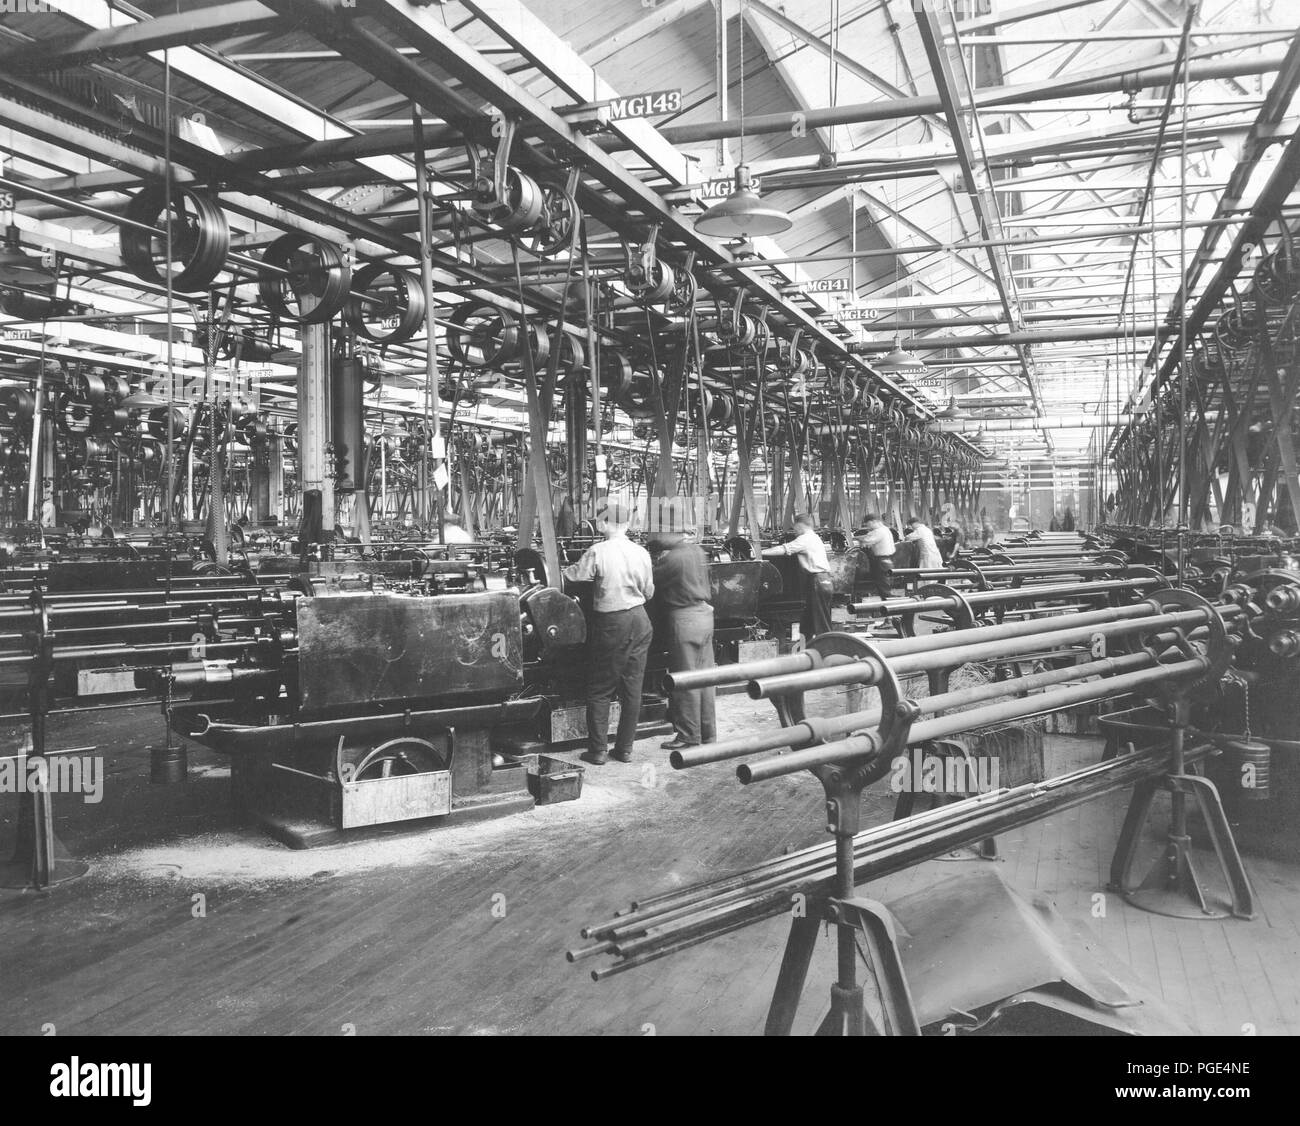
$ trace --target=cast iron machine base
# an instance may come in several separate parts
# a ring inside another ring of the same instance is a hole
[[[1186,770],[1186,736],[1191,717],[1190,693],[1209,676],[1194,684],[1173,686],[1164,693],[1169,719],[1169,773],[1163,777],[1148,779],[1135,786],[1112,863],[1110,886],[1134,906],[1156,914],[1187,919],[1255,918],[1254,893],[1216,788],[1210,780]],[[1205,893],[1195,871],[1187,822],[1187,800],[1190,795],[1198,804],[1230,893],[1231,904],[1214,903]],[[1163,788],[1171,793],[1170,822],[1163,851],[1139,884],[1133,878],[1142,829],[1148,819],[1156,793]],[[1218,633],[1211,650],[1228,653],[1221,621],[1216,616],[1210,627]],[[1194,604],[1185,591],[1162,591],[1162,599]],[[1224,669],[1217,667],[1211,671],[1216,680]]]
[[[846,634],[829,633],[812,641],[822,659],[840,650],[879,661],[881,675],[876,685],[881,697],[883,750],[878,756],[810,769],[824,787],[828,830],[835,838],[837,895],[814,906],[808,916],[794,918],[764,1031],[768,1035],[790,1035],[820,926],[825,922],[835,925],[837,937],[838,979],[831,985],[830,1008],[818,1027],[817,1035],[840,1036],[887,1035],[920,1035],[891,919],[884,905],[856,896],[854,839],[860,828],[862,789],[885,774],[896,755],[907,746],[908,733],[920,709],[904,696],[897,679],[872,644]],[[884,1028],[877,1028],[867,1015],[863,986],[856,980],[860,953],[874,977]],[[784,727],[803,720],[803,697],[781,697],[774,702]]]
[[[52,798],[46,772],[44,781],[24,791],[20,798],[14,854],[9,861],[0,865],[0,888],[42,890],[88,873],[89,865],[69,859],[54,833]],[[34,654],[28,683],[31,730],[30,757],[46,757],[46,724],[49,708],[49,684],[53,662],[53,636],[42,592],[39,587],[32,591],[31,603],[36,619]]]

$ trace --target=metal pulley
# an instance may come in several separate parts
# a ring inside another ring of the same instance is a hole
[[[128,381],[118,376],[95,371],[85,372],[78,370],[69,375],[68,386],[69,395],[73,398],[87,403],[92,406],[100,406],[110,401],[116,401],[130,393],[130,387]]]
[[[263,265],[275,268],[259,270],[258,293],[263,304],[274,316],[306,324],[325,323],[342,310],[351,288],[352,274],[350,263],[342,248],[332,243],[297,234],[287,234],[273,241],[263,253]],[[303,308],[307,298],[315,299],[310,308]]]
[[[734,398],[730,395],[718,393],[713,393],[711,402],[707,411],[707,416],[710,423],[723,426],[729,425],[733,420],[735,412],[735,405]]]
[[[676,274],[672,267],[658,258],[656,246],[659,228],[656,224],[650,230],[648,237],[636,250],[624,242],[625,268],[623,278],[624,284],[633,297],[645,304],[657,304],[669,301],[677,286]]]
[[[110,444],[97,438],[82,436],[73,436],[68,443],[68,462],[71,467],[78,469],[84,468],[95,462],[106,461],[112,456],[112,448]]]
[[[1237,352],[1248,348],[1255,340],[1259,326],[1256,306],[1252,303],[1239,299],[1216,321],[1215,328],[1216,338],[1222,347],[1229,351]]]
[[[673,290],[666,302],[667,312],[689,318],[694,312],[698,296],[698,284],[691,269],[682,268],[674,271],[676,278]]]
[[[0,424],[17,427],[30,423],[31,417],[36,411],[36,395],[22,387],[0,387]]]
[[[624,281],[631,293],[639,300],[648,304],[655,304],[666,301],[672,296],[677,284],[676,274],[671,266],[656,259],[644,267],[635,263],[624,276]]]
[[[512,229],[511,240],[516,246],[538,257],[548,257],[572,247],[581,216],[576,200],[571,192],[562,185],[541,182],[537,187],[540,193],[540,211],[535,221],[526,227]]]
[[[244,444],[251,446],[258,445],[268,440],[270,433],[268,425],[261,419],[255,416],[241,422],[237,428],[236,432],[242,439]]]
[[[122,434],[131,424],[131,415],[128,409],[108,403],[92,407],[91,413],[91,432],[100,437],[109,437]]]
[[[1268,301],[1277,305],[1286,304],[1295,298],[1300,291],[1300,268],[1297,263],[1289,229],[1283,224],[1283,234],[1281,243],[1272,253],[1264,257],[1256,267],[1254,274],[1254,284],[1262,296]]]
[[[176,406],[153,407],[148,413],[146,427],[148,434],[159,441],[166,442],[168,434],[168,419],[170,414],[170,427],[173,440],[180,440],[185,437],[188,425],[188,413],[181,408]]]
[[[516,352],[519,336],[518,322],[513,314],[489,305],[467,302],[456,307],[448,321],[446,331],[446,342],[451,358],[469,367],[491,367],[504,362]]]
[[[565,331],[561,334],[559,365],[561,370],[570,375],[579,375],[583,370],[586,363],[586,353],[584,341],[577,334]]]
[[[705,388],[691,404],[691,412],[693,420],[698,424],[702,424],[705,419],[711,415],[714,402],[714,394]]]
[[[543,213],[544,199],[542,189],[535,180],[511,165],[507,170],[504,194],[500,199],[475,196],[471,206],[483,220],[504,234],[510,234],[534,228],[538,225]]]
[[[605,348],[600,351],[601,386],[607,394],[616,400],[620,399],[630,391],[633,380],[633,368],[630,360],[623,352],[610,348]]]
[[[632,419],[653,417],[658,411],[656,391],[652,375],[646,374],[636,374],[632,379],[629,386],[616,400],[618,405]]]
[[[55,413],[56,425],[63,434],[78,435],[88,434],[92,427],[91,416],[92,408],[89,403],[73,399],[66,395],[61,395]]]
[[[847,364],[843,364],[827,369],[827,386],[836,400],[836,404],[846,409],[851,409],[860,403],[863,390],[856,379],[853,369]]]
[[[409,271],[379,263],[370,263],[355,273],[351,285],[356,295],[347,296],[343,310],[343,317],[348,326],[359,335],[373,342],[386,345],[398,344],[409,340],[424,325],[426,310],[425,296],[419,279]]]
[[[799,347],[803,330],[796,329],[789,341],[777,338],[777,368],[780,373],[789,378],[807,378],[814,373],[816,366],[815,360],[811,353]]]
[[[170,215],[163,215],[168,206],[168,188],[161,182],[142,189],[132,198],[123,215],[131,222],[120,227],[120,248],[124,264],[141,280],[165,285],[159,264],[171,275],[171,287],[186,293],[206,291],[224,267],[230,244],[230,226],[212,194],[175,184],[170,187]],[[162,232],[155,234],[132,224],[158,229],[161,220]],[[165,236],[169,229],[172,261],[167,263],[168,240]]]

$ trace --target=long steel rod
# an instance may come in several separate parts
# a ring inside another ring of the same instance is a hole
[[[887,837],[870,830],[855,839],[854,882],[858,886],[968,845],[1074,807],[1164,772],[1168,755],[1159,751],[1124,756],[1044,782],[973,797],[939,808],[938,825],[931,821],[923,834],[909,833],[914,817],[882,827],[893,832]],[[662,929],[652,941],[616,963],[593,971],[592,978],[598,981],[738,929],[788,912],[792,894],[802,894],[811,900],[835,894],[833,863],[829,860],[804,879],[790,881],[754,902],[743,901],[726,912],[716,913],[701,926],[686,918],[681,926]],[[1187,761],[1198,761],[1212,750],[1208,745],[1188,750]],[[631,944],[619,944],[620,952]]]
[[[1049,707],[1045,707],[1042,697],[1033,696],[1021,701],[1000,703],[923,721],[914,725],[909,733],[908,746],[1068,706],[1129,694],[1142,688],[1204,673],[1210,664],[1206,658],[1195,659],[1121,675],[1095,682],[1065,688],[1048,696]],[[751,763],[741,764],[737,769],[737,778],[746,785],[821,765],[854,760],[878,752],[881,742],[875,735],[859,735]]]
[[[884,713],[878,708],[838,716],[818,717],[775,730],[675,751],[670,754],[670,763],[676,770],[784,747],[796,747],[878,725]],[[923,716],[969,704],[1011,695],[1026,695],[1040,689],[1089,677],[1133,671],[1149,666],[1156,660],[1152,654],[1144,651],[1072,665],[1032,675],[968,687],[913,700]]]
[[[830,687],[878,683],[883,671],[880,662],[869,659],[749,682],[747,690],[752,699],[766,699],[774,696]],[[1033,622],[1041,631],[1035,638],[1038,648],[1056,648],[1090,642],[1098,635],[1108,639],[1147,631],[1203,624],[1207,623],[1207,611],[1202,608],[1166,614],[1041,632],[1042,620]],[[896,676],[947,668],[978,661],[995,660],[1016,655],[998,641],[975,640],[940,650],[932,649],[889,657],[889,667]],[[934,635],[921,641],[935,637],[984,638],[985,630]],[[1077,616],[1072,615],[1060,620],[1075,621]]]
[[[1136,591],[1163,584],[1165,580],[1153,576],[1070,584],[1043,584],[969,593],[963,596],[964,602],[973,607],[983,607],[1058,597],[1076,597],[1120,591]],[[921,598],[903,598],[853,604],[854,613],[875,613],[896,614],[902,612],[930,610],[956,610],[961,606],[961,600],[938,595]]]

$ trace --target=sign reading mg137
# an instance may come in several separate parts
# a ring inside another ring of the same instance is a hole
[[[611,100],[606,107],[606,116],[609,121],[664,115],[680,112],[682,108],[681,89],[672,89],[642,93]]]

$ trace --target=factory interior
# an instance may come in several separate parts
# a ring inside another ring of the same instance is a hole
[[[1300,1034],[1300,0],[4,0],[0,24],[0,1034],[19,1036],[774,1036],[1236,1038]]]

